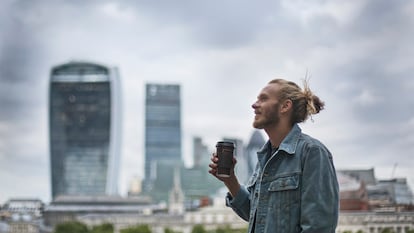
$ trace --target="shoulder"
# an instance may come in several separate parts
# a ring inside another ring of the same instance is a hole
[[[332,157],[330,152],[328,148],[319,140],[306,134],[302,133],[301,134],[299,138],[298,145],[298,146],[303,154],[305,156],[310,154],[315,155],[319,155],[317,154],[329,156],[330,159]]]

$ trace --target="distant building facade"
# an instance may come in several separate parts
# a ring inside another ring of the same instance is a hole
[[[378,180],[375,178],[374,169],[373,169],[359,170],[337,170],[337,175],[339,182],[340,193],[341,211],[348,211],[352,210],[357,211],[365,211],[367,210],[385,212],[414,211],[414,200],[412,191],[405,178],[397,178],[386,180]]]
[[[91,219],[89,225],[95,225],[96,220],[107,222],[112,222],[112,215],[118,215],[121,217],[128,214],[136,217],[140,215],[150,215],[160,210],[164,211],[165,207],[160,207],[155,205],[151,205],[151,199],[147,197],[129,197],[125,198],[118,196],[60,196],[44,208],[43,217],[46,229],[53,229],[58,224],[71,221],[82,221],[82,219]]]
[[[232,141],[235,145],[235,156],[237,160],[237,166],[235,167],[235,171],[239,180],[242,184],[246,184],[249,179],[253,173],[256,167],[258,159],[257,158],[257,153],[264,145],[266,141],[263,137],[262,133],[258,130],[254,130],[251,136],[247,145],[245,146],[242,140],[236,138],[232,138],[228,137],[222,139],[225,141]]]
[[[58,224],[70,221],[79,221],[89,226],[100,225],[104,223],[110,223],[114,225],[114,233],[118,233],[123,229],[141,224],[149,225],[153,233],[164,233],[167,228],[177,232],[190,233],[194,226],[198,224],[203,224],[209,230],[216,229],[218,226],[223,228],[229,226],[234,229],[247,227],[247,223],[239,217],[229,208],[224,205],[202,208],[194,211],[184,212],[182,208],[182,198],[177,189],[178,193],[171,193],[171,198],[175,199],[171,206],[153,205],[148,203],[147,200],[134,197],[125,198],[115,197],[60,197],[46,207],[44,213],[45,233],[52,233],[54,227]]]
[[[360,233],[382,233],[386,232],[401,233],[406,233],[414,230],[414,212],[369,212],[360,211],[356,212],[341,212],[339,215],[338,225],[335,232],[338,233]]]
[[[184,199],[184,194],[181,186],[180,169],[177,167],[174,171],[174,175],[173,186],[169,193],[169,199],[168,212],[173,215],[181,215],[185,212]]]
[[[252,134],[246,147],[246,162],[248,177],[250,177],[253,173],[257,164],[258,160],[257,156],[257,152],[260,151],[266,142],[260,130],[254,130]]]
[[[128,196],[137,196],[141,194],[142,190],[142,181],[140,177],[134,176],[131,180],[129,185],[128,192]]]
[[[177,206],[173,205],[171,210],[168,210],[167,206],[153,205],[148,204],[145,200],[135,199],[112,198],[94,199],[65,199],[58,200],[45,208],[44,215],[44,221],[47,227],[43,227],[50,230],[45,232],[52,232],[53,227],[60,223],[70,221],[80,221],[90,226],[99,225],[105,223],[110,223],[114,225],[115,233],[119,233],[123,229],[141,224],[148,224],[154,233],[163,233],[167,227],[174,231],[189,233],[195,225],[202,224],[206,230],[211,231],[220,227],[224,228],[229,226],[233,229],[243,229],[247,230],[248,223],[235,214],[230,208],[225,206],[223,193],[215,199],[214,205],[199,209],[185,212],[177,211]],[[335,233],[363,232],[364,233],[383,233],[386,228],[396,233],[406,233],[414,229],[414,212],[385,212],[363,211],[346,211],[340,213],[337,227]],[[179,201],[173,204],[180,204],[181,197]]]
[[[375,185],[377,182],[377,178],[376,180],[374,168],[369,168],[371,169],[341,169],[337,171],[339,172],[355,179],[361,181],[365,183],[365,185]]]
[[[111,69],[101,65],[84,62],[70,62],[70,63],[52,67],[50,80],[49,113],[50,146],[52,195],[53,199],[60,195],[112,195],[117,193],[120,150],[120,110],[118,73],[115,67]]]
[[[385,210],[414,210],[414,199],[413,194],[411,189],[407,183],[406,178],[393,178],[395,179],[383,180],[379,180],[375,186],[369,186],[368,189],[369,203],[372,209]]]
[[[340,211],[360,211],[364,210],[365,211],[369,209],[368,198],[368,193],[365,184],[355,178],[345,174],[338,172],[337,175],[338,181],[340,188]]]
[[[182,160],[181,109],[180,86],[173,84],[146,84],[145,113],[145,170],[144,191],[148,193],[151,192],[161,192],[165,194],[172,188],[174,167],[182,165]],[[160,185],[161,190],[157,190],[155,186],[157,186],[156,181],[167,180],[167,183]],[[165,168],[167,170],[160,170]]]
[[[208,147],[203,141],[201,137],[195,136],[193,139],[193,157],[194,163],[192,167],[188,168],[182,167],[181,172],[181,184],[185,197],[185,206],[187,210],[193,209],[211,204],[211,197],[223,186],[223,182],[218,182],[216,178],[212,176],[208,173],[210,160],[212,155],[212,151]]]
[[[0,210],[0,233],[40,233],[42,229],[42,215],[44,207],[44,203],[38,199],[9,199]]]
[[[208,148],[203,142],[202,138],[198,136],[194,136],[192,141],[193,143],[193,160],[194,162],[193,167],[196,168],[205,168],[205,170],[208,170],[208,164],[210,163],[210,159],[212,154],[208,149]]]

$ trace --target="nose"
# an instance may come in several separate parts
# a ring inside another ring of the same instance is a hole
[[[257,102],[257,101],[255,102],[250,106],[254,109],[258,107]]]

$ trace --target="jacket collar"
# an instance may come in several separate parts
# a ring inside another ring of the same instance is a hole
[[[294,124],[294,125],[291,130],[288,134],[283,140],[279,147],[279,150],[283,150],[284,151],[288,154],[292,155],[295,153],[299,138],[301,134],[301,130],[298,124]],[[258,155],[265,154],[267,153],[269,147],[270,141],[268,140],[262,148],[258,151]]]

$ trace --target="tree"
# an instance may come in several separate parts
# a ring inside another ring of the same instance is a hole
[[[169,228],[165,228],[164,231],[164,233],[179,233],[181,232],[177,232]]]
[[[218,233],[231,233],[234,231],[229,227],[231,226],[227,226],[223,228],[220,228],[222,227],[217,228],[215,232]]]
[[[239,229],[235,229],[234,228],[233,233],[243,233],[248,232],[248,228],[247,227],[245,228]]]
[[[147,225],[136,225],[138,226],[131,227],[124,229],[121,230],[120,233],[152,233],[152,232],[149,226]]]
[[[191,233],[207,233],[203,225],[195,225],[192,230]]]
[[[100,225],[95,226],[91,229],[90,233],[114,233],[114,228],[113,224],[109,223],[105,223]]]
[[[75,233],[73,232],[80,233],[89,233],[88,227],[84,224],[80,222],[76,221],[71,221],[73,222],[68,222],[57,224],[55,227],[54,233]]]
[[[383,233],[396,233],[390,228],[385,228],[380,232]]]

